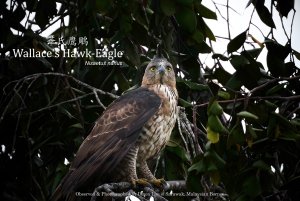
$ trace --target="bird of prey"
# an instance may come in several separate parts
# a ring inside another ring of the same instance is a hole
[[[96,122],[91,132],[83,142],[80,147],[70,167],[69,171],[63,179],[53,196],[53,200],[77,200],[75,192],[95,187],[102,183],[125,181],[133,183],[142,178],[148,181],[157,181],[149,169],[147,162],[157,156],[164,147],[168,141],[175,124],[178,112],[177,108],[178,94],[176,88],[176,77],[172,65],[164,58],[156,57],[149,62],[146,68],[142,81],[141,87],[126,93],[116,100],[107,108]]]

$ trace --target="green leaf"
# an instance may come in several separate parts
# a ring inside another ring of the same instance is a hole
[[[258,116],[255,115],[247,111],[242,111],[238,113],[237,112],[237,116],[243,117],[246,118],[258,119]]]
[[[164,14],[168,16],[172,16],[176,11],[176,6],[174,0],[162,0],[164,1],[160,1],[160,6]]]
[[[226,88],[227,87],[232,90],[239,90],[242,85],[242,82],[238,77],[237,73],[234,73],[232,77],[230,78],[226,84]]]
[[[209,173],[210,177],[211,180],[214,185],[218,185],[220,183],[221,179],[220,172],[218,171],[212,171]]]
[[[295,1],[293,0],[277,0],[277,3],[276,8],[281,15],[287,17],[289,12],[293,9],[294,9],[294,7]]]
[[[208,86],[206,85],[193,82],[187,80],[179,79],[178,78],[177,82],[183,83],[189,88],[193,90],[204,91],[202,90],[207,90],[208,88]]]
[[[214,76],[213,79],[217,79],[222,85],[226,85],[226,84],[229,80],[230,79],[232,78],[232,74],[228,73],[225,69],[221,67],[217,67],[213,73],[212,76]]]
[[[13,13],[13,19],[9,19],[15,23],[18,23],[22,21],[26,14],[26,13],[23,9],[21,5],[19,4],[16,9]]]
[[[95,7],[98,12],[103,13],[107,13],[112,6],[112,2],[109,0],[101,0],[99,1],[95,1]]]
[[[233,55],[231,58],[230,62],[235,69],[238,70],[240,69],[247,64],[250,64],[249,60],[244,56],[240,55]]]
[[[231,96],[230,97],[230,93],[223,91],[219,90],[218,92],[218,96],[224,99],[229,100]]]
[[[252,201],[252,199],[248,196],[244,194],[240,195],[236,200],[237,201]],[[250,1],[251,1],[252,0],[250,0]]]
[[[216,167],[216,163],[215,165],[212,161],[209,161],[207,164],[207,171],[212,172],[218,170],[217,165]]]
[[[170,153],[171,152],[181,159],[182,161],[186,162],[190,161],[186,152],[184,148],[180,146],[168,146],[167,149]]]
[[[255,61],[250,62],[245,56],[241,55],[233,55],[231,60],[230,61],[233,67],[237,70],[235,74],[234,75],[241,83],[243,85],[247,87],[248,88],[252,88],[257,86],[258,84],[259,79],[262,77],[262,74],[260,70],[260,63]]]
[[[179,98],[179,102],[182,106],[186,108],[187,107],[192,107],[193,105],[189,102],[181,98]]]
[[[298,60],[300,61],[300,53],[294,50],[293,49],[293,53]]]
[[[192,37],[196,42],[200,44],[201,43],[203,42],[204,38],[203,34],[198,30],[197,30],[193,33]]]
[[[57,13],[56,6],[56,2],[51,0],[41,0],[37,3],[35,19],[37,24],[42,28],[44,28],[49,22],[52,17]]]
[[[197,28],[202,32],[204,36],[209,38],[211,40],[215,41],[216,39],[213,33],[206,23],[201,16],[197,16],[198,21],[197,22]]]
[[[238,50],[244,43],[246,39],[247,30],[243,32],[237,36],[228,43],[227,49],[228,53],[231,53]]]
[[[239,123],[235,125],[230,132],[228,138],[227,142],[227,146],[228,148],[232,146],[233,145],[238,144],[242,145],[245,141],[245,133],[244,135],[242,127],[240,123]]]
[[[219,58],[220,60],[224,61],[228,61],[229,59],[229,58],[221,54],[217,53],[216,53],[212,55],[212,58],[215,59]]]
[[[211,151],[210,149],[207,153],[209,154],[207,155],[215,165],[219,168],[224,168],[226,164],[225,160],[216,153],[216,151],[215,151],[211,149]]]
[[[78,123],[71,125],[70,128],[78,128],[83,129],[83,125],[82,127],[81,123]]]
[[[126,77],[123,73],[124,72],[118,71],[120,72],[116,72],[114,76],[114,78],[118,86],[121,90],[122,91],[128,90],[130,87],[129,81],[128,81]]]
[[[285,65],[285,60],[287,56],[291,53],[291,47],[288,43],[284,46],[274,41],[269,41],[265,43],[268,50],[267,57],[267,64],[268,68],[272,74],[272,75],[277,76],[288,76],[288,70]]]
[[[36,3],[38,3],[34,0],[25,0],[26,4],[26,9],[31,12],[32,12],[36,11],[34,10],[36,6]]]
[[[188,190],[192,192],[200,193],[203,192],[204,189],[203,189],[202,185],[199,185],[200,181],[201,183],[202,175],[196,172],[197,171],[192,171],[190,172],[189,172],[186,183],[187,187]]]
[[[256,59],[260,54],[263,49],[264,48],[256,48],[249,50],[244,50],[254,58]]]
[[[267,107],[274,111],[274,110],[279,106],[269,101],[265,100],[264,102]]]
[[[197,21],[195,13],[192,9],[193,8],[183,7],[175,14],[177,21],[182,29],[190,33],[193,33],[195,31],[197,23]]]
[[[268,90],[266,93],[266,95],[271,95],[275,94],[281,90],[285,88],[284,87],[287,85],[285,84],[280,84],[276,85],[273,87],[269,89]]]
[[[266,164],[263,160],[257,160],[259,161],[255,161],[252,166],[255,168],[257,168],[263,170],[270,171],[271,167],[270,169],[270,165]]]
[[[300,126],[300,119],[296,118],[292,120],[291,119],[291,124],[296,126]]]
[[[267,55],[267,64],[268,68],[272,74],[272,75],[277,76],[284,76],[285,65],[284,64],[284,60],[281,59],[272,54],[273,53],[268,52]]]
[[[267,129],[267,136],[271,138],[277,137],[274,135],[276,134],[275,130],[277,125],[276,117],[275,117],[274,113],[270,115]]]
[[[243,188],[243,192],[247,195],[254,198],[259,195],[261,194],[261,186],[259,180],[256,175],[251,175],[253,176],[249,176],[244,182],[242,186]]]
[[[198,4],[196,7],[196,8],[200,15],[201,16],[208,19],[213,19],[217,20],[217,16],[215,12],[212,11],[203,5],[202,4]]]
[[[120,24],[120,29],[124,34],[129,33],[132,29],[132,20],[131,16],[127,15],[123,15],[120,17],[119,26]]]
[[[132,65],[137,66],[139,66],[141,61],[140,60],[140,54],[138,54],[138,50],[135,44],[127,38],[122,41],[122,46],[124,49],[125,55],[128,59],[131,63],[132,61]]]
[[[193,164],[188,170],[190,172],[194,171],[195,169],[197,172],[198,173],[202,173],[207,171],[207,163],[208,163],[206,159],[202,157],[199,161]]]
[[[259,16],[262,22],[266,24],[268,26],[272,28],[276,28],[275,24],[272,18],[272,16],[268,9],[264,5],[264,1],[258,0],[257,2],[256,0],[254,5]]]
[[[176,0],[178,3],[186,6],[191,6],[191,4],[192,4],[194,0]]]
[[[219,116],[219,115],[223,114],[223,109],[215,99],[208,107],[207,112],[208,110],[208,115],[215,115]]]
[[[210,115],[208,118],[208,127],[215,132],[219,133],[220,132],[227,132],[227,130],[223,125],[220,120],[218,116],[214,115]]]
[[[198,48],[199,52],[200,53],[210,53],[212,51],[209,45],[207,45],[207,43],[203,41],[203,43],[202,41],[199,45],[199,50]]]
[[[208,139],[211,143],[215,143],[219,142],[219,133],[214,131],[215,130],[212,130],[208,125],[207,130],[207,137]]]

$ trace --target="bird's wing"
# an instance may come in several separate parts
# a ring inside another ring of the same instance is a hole
[[[100,118],[96,122],[94,127],[88,137],[84,141],[80,147],[74,160],[71,166],[70,171],[65,178],[62,184],[62,188],[67,191],[75,189],[85,183],[90,178],[97,174],[98,177],[109,174],[119,163],[127,153],[132,146],[136,141],[144,124],[157,112],[161,104],[159,96],[145,88],[141,87],[122,96],[111,104],[104,112]]]

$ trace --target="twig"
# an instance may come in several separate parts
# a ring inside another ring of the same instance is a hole
[[[300,76],[296,76],[294,77],[287,77],[275,78],[266,82],[265,83],[260,85],[256,87],[251,90],[250,89],[250,94],[252,94],[257,91],[267,86],[268,85],[278,81],[282,81],[287,80],[287,81],[289,80],[300,79]]]
[[[226,9],[227,7],[226,11],[227,19],[227,24],[228,38],[231,39],[230,29],[229,14],[229,0],[227,0]]]
[[[275,78],[264,83],[254,88],[248,93],[249,95],[242,98],[235,98],[231,100],[229,100],[217,101],[220,103],[233,103],[241,101],[245,101],[247,99],[268,100],[268,99],[283,100],[295,100],[300,99],[300,95],[290,96],[283,97],[281,96],[250,96],[252,95],[259,90],[275,82],[282,81],[288,81],[296,79],[300,79],[300,76],[296,76],[294,77],[287,77]],[[210,103],[208,102],[194,106],[197,107],[204,107],[208,105]],[[232,91],[235,92],[237,91]]]
[[[20,97],[22,104],[26,107],[24,100],[20,94],[19,93],[19,92],[23,87],[26,82],[30,81],[30,82],[25,93],[25,95],[27,94],[30,87],[38,78],[50,76],[61,77],[68,79],[70,79],[79,85],[88,89],[92,91],[92,93],[90,93],[77,97],[76,97],[74,93],[72,94],[74,98],[69,100],[65,101],[49,106],[40,109],[32,112],[31,114],[43,111],[60,105],[66,103],[76,101],[92,94],[94,94],[97,101],[101,107],[105,108],[105,107],[101,102],[99,98],[97,93],[104,95],[106,95],[112,98],[118,98],[118,96],[114,94],[98,89],[83,82],[77,79],[72,76],[66,74],[53,72],[49,72],[45,73],[41,73],[33,74],[29,75],[17,80],[12,81],[8,83],[4,86],[2,90],[5,95],[8,93],[6,91],[8,87],[14,83],[13,90],[10,90],[9,94],[13,94],[12,96],[6,105],[0,117],[0,124],[6,114],[6,113],[16,97]],[[69,87],[71,87],[67,79],[66,82],[67,82]],[[11,95],[7,96],[8,97]]]
[[[284,28],[284,23],[282,17],[280,17],[281,25],[285,35],[286,36],[288,41],[290,42],[291,38],[289,38],[288,34],[287,34],[285,26]]]
[[[99,98],[96,90],[93,90],[93,92],[98,103],[103,109],[107,109],[106,108],[102,102],[101,102]]]
[[[230,103],[244,101],[247,99],[252,100],[252,99],[263,100],[273,99],[278,100],[295,100],[300,99],[300,95],[295,95],[297,96],[280,97],[282,96],[267,96],[263,97],[259,96],[250,97],[246,97],[230,100],[217,101],[219,102],[217,103]],[[203,107],[208,106],[209,102],[205,102],[207,103],[200,104],[198,105],[194,105],[197,107]]]
[[[81,96],[75,97],[77,98],[69,99],[70,100],[60,102],[56,104],[52,105],[36,110],[32,112],[29,113],[32,114],[44,111],[44,110],[48,110],[52,108],[56,107],[63,104],[72,102],[77,101],[90,95],[93,94],[92,91],[91,93],[85,94]]]
[[[5,85],[3,89],[4,94],[5,93],[5,89],[11,84],[17,82],[17,84],[18,84],[23,81],[31,80],[32,79],[36,79],[43,76],[53,76],[64,77],[68,78],[72,80],[78,84],[84,87],[93,91],[95,90],[98,93],[103,95],[107,95],[115,99],[116,98],[120,97],[116,95],[96,88],[85,83],[77,79],[72,76],[65,74],[61,73],[49,72],[47,73],[42,73],[32,74],[24,77],[18,80],[12,81]]]

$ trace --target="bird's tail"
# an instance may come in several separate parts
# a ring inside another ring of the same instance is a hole
[[[50,198],[50,201],[72,201],[81,200],[77,198],[73,187],[75,187],[72,185],[68,187],[70,188],[67,188],[65,184],[68,179],[70,176],[72,172],[73,171],[69,171],[64,177],[53,193]]]
[[[60,183],[50,198],[50,201],[58,201],[63,200],[62,191],[62,187]]]
[[[50,198],[50,201],[74,201],[78,200],[75,194],[75,191],[74,193],[70,193],[66,195],[63,192],[61,184],[59,184],[59,185],[54,192]]]

